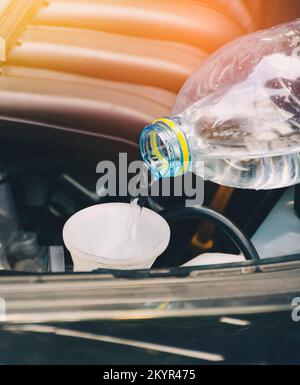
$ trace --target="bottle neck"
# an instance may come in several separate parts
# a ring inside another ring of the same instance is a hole
[[[187,137],[184,128],[184,122],[180,119],[176,117],[171,118],[165,118],[159,119],[144,128],[140,137],[140,149],[144,161],[149,168],[153,176],[157,179],[164,177],[173,177],[181,175],[189,171],[191,164],[191,153]]]

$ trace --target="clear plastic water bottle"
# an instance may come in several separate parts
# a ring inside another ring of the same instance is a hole
[[[171,117],[157,120],[143,130],[140,139],[140,147],[143,159],[157,178],[181,175],[190,170],[204,178],[220,184],[239,188],[272,189],[300,183],[300,19],[289,23],[242,37],[227,45],[212,55],[184,85],[177,98]]]

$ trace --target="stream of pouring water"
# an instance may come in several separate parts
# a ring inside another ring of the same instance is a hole
[[[140,195],[137,197],[131,198],[126,228],[123,239],[108,253],[107,257],[115,258],[120,257],[130,256],[130,254],[137,256],[141,252],[138,250],[137,237],[137,233],[139,222],[140,217],[146,200],[144,196]],[[137,181],[137,185],[143,183],[141,176]],[[148,168],[145,166],[142,172],[149,172]],[[155,182],[153,181],[150,186]]]

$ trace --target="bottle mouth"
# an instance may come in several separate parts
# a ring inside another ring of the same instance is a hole
[[[162,177],[173,177],[181,175],[187,172],[190,167],[190,152],[187,140],[185,134],[174,120],[165,118],[154,121],[151,125],[145,127],[142,132],[140,139],[140,148],[142,157],[155,179],[158,179]]]

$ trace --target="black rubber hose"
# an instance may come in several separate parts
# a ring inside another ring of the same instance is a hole
[[[160,213],[165,219],[169,223],[173,223],[182,220],[190,219],[194,218],[204,218],[212,222],[224,231],[232,240],[240,250],[243,254],[246,260],[259,260],[260,258],[257,251],[252,243],[248,237],[240,230],[228,219],[215,211],[205,207],[175,207],[171,209],[167,209]]]

